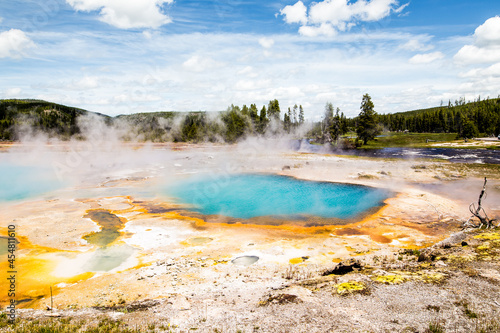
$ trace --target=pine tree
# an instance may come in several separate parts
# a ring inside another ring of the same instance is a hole
[[[302,105],[300,105],[299,108],[299,124],[303,124],[305,120],[304,113],[304,111]]]
[[[325,112],[322,125],[322,138],[323,142],[331,142],[332,138],[330,133],[331,126],[332,128],[333,120],[334,116],[333,115],[334,109],[332,104],[328,102],[325,106]]]
[[[340,125],[341,119],[339,112],[340,114],[340,110],[337,106],[335,114],[333,117],[332,122],[330,126],[330,134],[332,141],[336,142],[339,138],[342,133],[341,132],[341,123]]]
[[[297,118],[297,111],[298,107],[296,103],[293,107],[292,119],[292,123],[295,125],[296,125],[298,121]]]
[[[358,117],[356,132],[359,140],[360,139],[364,141],[362,142],[366,145],[368,141],[374,139],[380,131],[377,122],[377,114],[374,109],[374,105],[369,94],[365,94],[362,99],[362,102],[360,107],[361,111]]]
[[[258,133],[263,134],[265,133],[267,126],[268,122],[269,124],[269,120],[267,117],[267,113],[266,108],[267,107],[263,106],[260,112],[258,128],[257,129]]]
[[[268,112],[269,119],[273,119],[279,121],[280,119],[280,108],[279,103],[277,99],[273,99],[275,100],[270,101],[268,107],[267,114]]]
[[[249,110],[247,106],[245,105],[244,104],[241,110],[241,113],[246,116],[250,115],[249,114]]]
[[[291,124],[290,117],[289,113],[285,113],[284,116],[284,121],[283,123],[284,129],[288,134],[290,131]]]
[[[251,104],[249,110],[249,114],[254,130],[257,128],[259,120],[258,111],[256,105],[257,104]]]

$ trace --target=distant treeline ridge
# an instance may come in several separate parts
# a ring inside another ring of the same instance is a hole
[[[356,133],[358,138],[366,143],[382,130],[395,131],[407,131],[417,133],[457,133],[459,137],[469,138],[481,135],[498,135],[500,131],[500,99],[487,99],[466,103],[464,98],[441,107],[390,114],[377,114],[370,97],[367,93],[363,98],[358,117],[348,118],[330,103],[326,103],[324,119],[316,123],[308,123],[310,129],[306,132],[303,127],[305,122],[303,106],[297,104],[283,112],[280,108],[279,101],[275,99],[258,109],[256,104],[237,106],[231,105],[226,111],[216,112],[162,112],[140,113],[112,117],[76,108],[39,100],[0,100],[0,140],[19,140],[25,133],[34,134],[39,132],[65,140],[72,138],[86,139],[78,120],[82,116],[93,116],[111,129],[120,129],[120,139],[159,142],[235,142],[247,136],[281,135],[287,133],[297,136],[307,136],[323,142],[336,142],[346,133]]]

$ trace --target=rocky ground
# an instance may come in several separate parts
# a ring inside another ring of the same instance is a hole
[[[500,305],[498,296],[500,291],[500,233],[495,230],[469,230],[455,235],[448,240],[422,250],[402,250],[390,256],[375,256],[345,261],[329,269],[296,265],[275,273],[275,279],[264,282],[259,277],[259,268],[250,268],[227,271],[233,278],[206,288],[205,292],[175,293],[161,297],[78,309],[58,309],[53,311],[25,309],[18,312],[22,322],[17,324],[18,329],[34,319],[53,324],[65,319],[64,323],[84,321],[86,326],[101,326],[104,318],[120,322],[121,329],[136,328],[150,332],[170,331],[175,332],[201,331],[206,332],[424,332],[498,332],[500,328]],[[172,272],[181,272],[184,265],[197,264],[188,262],[160,261],[153,266]],[[144,273],[149,271],[152,279],[155,271],[148,267]],[[2,331],[12,331],[13,327],[5,326]]]

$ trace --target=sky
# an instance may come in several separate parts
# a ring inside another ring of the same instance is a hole
[[[331,103],[351,118],[358,114],[362,96],[367,92],[372,98],[377,112],[384,114],[435,106],[462,98],[469,100],[499,96],[500,89],[500,1],[494,0],[319,0],[315,1],[257,0],[2,0],[0,4],[0,98],[28,98],[41,99],[111,115],[153,111],[221,111],[232,105],[257,104],[259,109],[273,99],[278,99],[282,110],[297,104],[303,106],[307,119],[318,120],[322,117],[326,103]]]

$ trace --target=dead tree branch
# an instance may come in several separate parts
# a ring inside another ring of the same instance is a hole
[[[489,219],[482,205],[482,201],[485,194],[486,194],[486,189],[487,179],[485,176],[484,181],[483,188],[479,196],[477,206],[473,203],[470,204],[469,209],[472,215],[469,218],[464,224],[464,228],[472,227],[473,228],[481,228],[485,227],[487,229],[495,227],[493,223],[497,219]],[[474,223],[473,220],[475,218],[479,219],[479,224]]]

